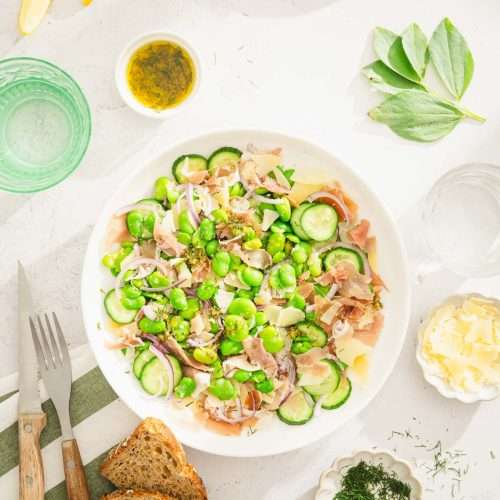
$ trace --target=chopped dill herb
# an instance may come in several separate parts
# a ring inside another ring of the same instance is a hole
[[[342,478],[342,490],[337,493],[333,500],[410,500],[411,489],[409,485],[399,480],[394,473],[387,472],[381,465],[371,465],[361,460],[356,466],[349,468]]]

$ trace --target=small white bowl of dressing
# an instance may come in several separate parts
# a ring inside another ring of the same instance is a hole
[[[427,318],[419,328],[416,355],[416,359],[422,369],[425,380],[431,385],[443,396],[449,399],[456,399],[464,403],[475,403],[481,401],[490,401],[500,396],[500,385],[489,383],[478,383],[471,379],[466,387],[460,387],[455,383],[450,383],[450,375],[442,364],[444,357],[438,354],[432,354],[436,351],[431,347],[433,353],[429,354],[429,348],[425,348],[424,344],[429,345],[431,335],[438,335],[438,329],[443,322],[458,321],[455,317],[449,316],[449,312],[453,312],[455,307],[458,312],[469,300],[476,301],[478,305],[484,303],[487,308],[491,307],[491,311],[497,310],[498,320],[500,324],[500,301],[477,294],[455,295],[450,297],[433,309]],[[473,314],[466,312],[464,318],[472,323],[474,319]],[[478,336],[478,332],[473,330],[465,335],[470,339],[470,335]],[[457,336],[461,327],[457,326]],[[451,367],[452,360],[446,364]],[[474,348],[467,347],[468,351]],[[495,333],[491,338],[495,339]],[[492,357],[494,349],[492,345]],[[441,347],[437,349],[443,352]],[[497,353],[497,360],[500,355]],[[457,314],[465,314],[460,312]]]
[[[176,34],[160,31],[143,34],[127,45],[118,58],[115,70],[115,80],[118,91],[121,97],[130,108],[145,116],[158,119],[168,118],[191,103],[197,94],[199,89],[201,77],[201,63],[195,50],[188,42]]]

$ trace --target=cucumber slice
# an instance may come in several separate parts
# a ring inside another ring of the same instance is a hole
[[[238,162],[243,152],[236,148],[227,146],[218,149],[212,153],[208,160],[208,168],[209,172],[213,172],[216,168],[222,165],[233,162]]]
[[[121,324],[127,324],[132,322],[135,318],[138,311],[134,310],[126,309],[121,303],[119,299],[116,294],[115,289],[111,289],[106,295],[104,299],[104,306],[107,313],[110,318],[115,322]]]
[[[314,413],[314,401],[311,396],[301,389],[295,389],[294,391],[279,408],[277,412],[278,417],[285,423],[291,425],[303,425],[311,419]]]
[[[364,271],[363,259],[358,252],[352,249],[339,247],[332,250],[328,253],[324,259],[324,264],[327,271],[335,267],[338,263],[343,262],[349,262],[353,264],[358,273],[363,273]]]
[[[330,394],[334,392],[338,387],[340,383],[341,379],[341,372],[339,368],[333,360],[328,359],[324,359],[320,362],[328,365],[330,369],[330,375],[320,384],[304,386],[304,390],[317,399],[319,397],[326,394]]]
[[[304,240],[310,239],[303,229],[300,221],[304,212],[308,208],[312,206],[312,203],[303,203],[298,207],[294,209],[290,221],[290,223],[296,235],[300,238]]]
[[[168,378],[168,372],[161,361],[156,356],[146,363],[142,370],[140,381],[142,387],[148,394],[162,396],[167,395],[169,381]],[[182,371],[179,362],[175,357],[168,355],[168,357],[172,365],[174,373],[174,387],[176,386],[182,377]]]
[[[351,394],[352,390],[352,386],[350,381],[347,377],[343,376],[336,390],[327,396],[323,401],[321,407],[328,410],[335,409],[343,405],[347,401]]]
[[[330,205],[319,203],[321,204],[314,204],[306,209],[303,213],[300,219],[300,225],[309,238],[318,241],[325,241],[331,239],[337,230],[338,218],[337,212]]]
[[[134,360],[133,365],[133,372],[136,378],[140,380],[143,369],[146,363],[156,356],[149,350],[145,350],[137,355]]]
[[[327,342],[327,334],[318,326],[312,323],[308,322],[302,322],[297,325],[299,332],[308,338],[311,343],[313,347],[324,347]]]
[[[172,166],[172,173],[174,177],[178,183],[183,184],[187,182],[186,174],[199,171],[207,170],[208,163],[206,158],[200,155],[196,154],[190,154],[186,155],[183,155],[176,159]],[[186,158],[188,160],[186,163]]]

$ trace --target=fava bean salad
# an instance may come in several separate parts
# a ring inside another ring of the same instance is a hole
[[[365,364],[383,326],[381,295],[384,285],[376,270],[376,243],[367,220],[358,218],[358,207],[337,182],[317,186],[294,181],[294,169],[286,167],[280,149],[262,151],[250,146],[243,152],[233,147],[221,147],[207,158],[198,154],[184,154],[172,163],[172,176],[158,177],[149,196],[119,210],[110,221],[107,244],[110,250],[101,261],[114,277],[114,284],[104,297],[104,307],[114,327],[112,348],[120,348],[131,360],[133,373],[143,390],[151,396],[185,401],[208,419],[240,428],[267,413],[275,413],[287,425],[305,425],[320,409],[333,410],[343,405],[351,395],[350,371]]]

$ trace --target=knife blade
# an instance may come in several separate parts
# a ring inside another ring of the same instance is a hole
[[[34,313],[34,308],[28,280],[22,264],[18,260],[18,329],[19,349],[18,353],[19,365],[19,395],[18,410],[20,414],[41,413],[41,403],[38,384],[38,365],[29,323],[29,315]]]

